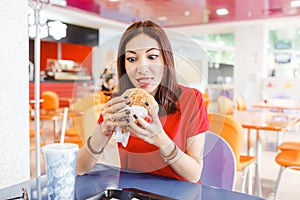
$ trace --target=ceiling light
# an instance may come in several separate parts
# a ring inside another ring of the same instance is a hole
[[[106,6],[109,7],[114,8],[118,6],[119,6],[120,3],[119,0],[107,0],[106,2]]]
[[[158,19],[156,20],[162,21],[166,21],[168,18],[165,16],[160,16],[156,18]]]
[[[217,9],[216,12],[218,15],[227,15],[229,13],[227,9],[225,8],[220,8],[222,9]]]
[[[223,41],[218,41],[217,43],[216,41],[216,46],[219,47],[225,46],[225,42]]]
[[[67,31],[67,25],[63,23],[60,21],[51,21],[53,22],[48,22],[49,30],[49,35],[51,35],[55,40],[59,40],[66,37]]]
[[[67,6],[67,0],[50,0],[50,3],[54,4],[54,5]]]
[[[184,16],[190,16],[190,11],[185,11],[184,14]]]
[[[290,6],[293,7],[300,7],[300,0],[293,0],[290,2]]]

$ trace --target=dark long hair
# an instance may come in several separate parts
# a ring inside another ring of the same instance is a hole
[[[174,114],[178,109],[176,104],[181,93],[181,90],[177,83],[175,73],[174,60],[172,48],[169,40],[164,30],[160,26],[153,22],[149,20],[132,23],[132,25],[128,27],[122,36],[120,43],[118,52],[117,67],[119,79],[119,92],[122,93],[126,90],[134,87],[134,86],[127,75],[125,67],[125,49],[126,45],[131,39],[140,34],[145,34],[157,41],[161,49],[164,63],[164,70],[162,80],[155,95],[155,98],[159,105],[161,105],[159,114],[162,115],[165,113],[168,114]]]

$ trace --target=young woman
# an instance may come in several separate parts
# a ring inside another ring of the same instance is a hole
[[[117,65],[119,82],[118,85],[119,90],[118,94],[122,94],[126,89],[135,87],[142,88],[155,97],[160,107],[150,109],[152,120],[150,123],[139,117],[130,113],[129,109],[127,110],[129,102],[126,96],[116,95],[108,102],[104,106],[96,128],[84,147],[79,150],[77,164],[77,173],[80,175],[86,173],[98,162],[102,162],[100,158],[106,149],[116,127],[120,126],[123,130],[131,133],[128,143],[126,147],[119,143],[117,144],[118,156],[106,155],[106,158],[112,159],[112,157],[118,160],[119,166],[124,170],[129,170],[146,172],[192,182],[199,182],[203,164],[202,158],[204,143],[204,132],[208,131],[209,126],[206,108],[201,93],[197,90],[180,85],[176,82],[174,64],[173,52],[168,38],[163,29],[152,21],[135,22],[124,32],[119,45]],[[139,125],[133,121],[137,120]]]

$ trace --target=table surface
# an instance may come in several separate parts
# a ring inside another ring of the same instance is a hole
[[[276,109],[280,111],[287,109],[290,110],[300,110],[300,103],[298,102],[289,102],[285,103],[281,102],[274,102],[268,103],[263,102],[256,104],[252,105],[252,107],[256,108],[260,108],[265,109],[263,108],[270,109]]]
[[[274,131],[287,131],[300,121],[300,115],[290,114],[281,113],[264,111],[259,112],[255,111],[235,111],[233,115],[234,119],[240,122],[243,127],[249,129],[263,130]]]
[[[262,198],[232,191],[229,191],[201,184],[194,184],[192,183],[144,173],[140,173],[120,172],[119,169],[97,164],[87,175],[77,176],[75,190],[75,199],[93,199],[91,197],[104,191],[107,189],[126,189],[130,188],[135,190],[144,191],[153,195],[158,195],[171,198],[189,200],[195,199],[214,200],[218,199],[227,200],[257,200]],[[38,178],[6,188],[0,190],[0,199],[5,199],[20,196],[22,187],[26,187],[30,199],[37,199],[38,188],[39,188],[39,194],[41,194],[43,199],[47,199],[47,190],[46,185],[47,179],[46,175]],[[36,186],[40,184],[40,187]]]
[[[53,118],[62,119],[64,114],[64,108],[50,109],[48,109],[40,108],[40,119],[43,120],[53,120]],[[74,116],[80,116],[84,114],[84,112],[79,112],[72,110],[69,107],[68,112],[68,118],[70,118]]]

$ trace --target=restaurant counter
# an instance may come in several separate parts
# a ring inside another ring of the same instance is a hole
[[[71,99],[75,96],[79,94],[81,95],[96,91],[95,90],[94,83],[94,81],[59,81],[50,80],[46,81],[41,81],[40,86],[40,91],[41,95],[43,91],[52,91],[56,93],[61,98],[67,99]],[[29,88],[29,96],[30,100],[34,100],[34,83],[30,81]],[[67,107],[69,106],[69,102],[64,101],[60,101],[60,107]]]
[[[77,176],[75,190],[75,199],[79,200],[86,199],[105,199],[100,197],[106,196],[105,200],[114,198],[106,198],[112,192],[118,192],[122,195],[126,195],[126,199],[132,199],[132,195],[136,199],[144,199],[138,197],[147,197],[147,199],[176,199],[191,200],[195,199],[212,200],[216,200],[220,199],[225,200],[258,200],[262,198],[232,191],[225,190],[201,184],[197,184],[144,173],[133,173],[121,171],[117,168],[114,168],[98,164],[87,174],[82,176]],[[30,199],[38,199],[38,193],[42,197],[39,199],[47,199],[47,176],[41,176],[41,177],[12,186],[0,190],[0,199],[7,199],[20,196],[22,192],[22,188],[25,187],[28,193]]]

